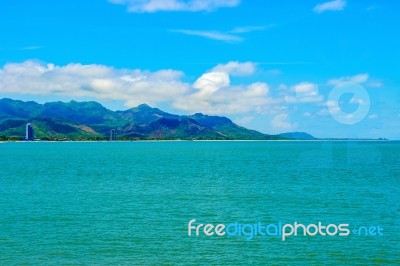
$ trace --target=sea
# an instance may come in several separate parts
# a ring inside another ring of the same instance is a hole
[[[0,143],[0,265],[400,265],[400,142],[392,141],[164,141],[120,142],[6,142]]]

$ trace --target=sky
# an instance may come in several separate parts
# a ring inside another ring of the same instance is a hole
[[[50,101],[97,101],[112,110],[124,110],[145,103],[171,113],[182,114],[202,113],[230,117],[236,124],[270,134],[295,131],[307,132],[317,137],[358,138],[379,138],[400,139],[400,10],[400,3],[387,0],[307,0],[303,1],[231,0],[99,0],[86,1],[17,0],[0,2],[0,96],[27,101],[32,100],[42,103]]]

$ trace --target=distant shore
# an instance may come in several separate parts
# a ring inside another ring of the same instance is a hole
[[[288,139],[266,140],[205,140],[196,140],[174,139],[159,139],[161,140],[153,139],[146,140],[140,139],[142,140],[118,140],[114,141],[104,140],[36,140],[32,141],[20,140],[1,140],[0,143],[45,143],[43,142],[50,143],[62,143],[71,142],[94,143],[114,143],[135,142],[381,142],[396,141],[400,141],[400,140],[378,139],[324,139],[304,140]]]

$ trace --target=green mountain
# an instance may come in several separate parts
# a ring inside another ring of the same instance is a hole
[[[242,139],[257,140],[280,139],[294,139],[297,133],[285,133],[290,135],[268,135],[239,126],[226,117],[210,116],[199,113],[187,116],[170,114],[156,108],[151,107],[145,104],[123,111],[112,111],[93,101],[89,102],[81,102],[71,101],[67,103],[61,102],[53,102],[42,104],[34,102],[26,102],[4,98],[0,100],[0,139],[22,139],[25,134],[26,123],[31,123],[34,129],[36,138],[47,140],[105,140],[109,139],[111,129],[115,129],[119,140],[150,139],[183,139],[198,140],[202,139],[221,140],[233,140]]]
[[[289,132],[287,133],[283,133],[278,135],[279,137],[291,140],[313,140],[317,139],[313,136],[307,133],[303,132]]]

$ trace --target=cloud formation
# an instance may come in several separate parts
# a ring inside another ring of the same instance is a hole
[[[383,86],[384,85],[381,81],[373,79],[371,81],[370,75],[367,73],[362,73],[352,76],[348,76],[330,79],[327,83],[328,85],[333,86],[339,85],[340,83],[347,82],[351,82],[365,85],[365,86],[378,88]]]
[[[179,110],[190,113],[200,112],[212,115],[236,115],[237,122],[244,125],[250,122],[257,114],[271,116],[270,125],[275,132],[289,131],[294,129],[299,125],[294,121],[289,120],[291,115],[297,116],[293,112],[300,112],[306,117],[312,117],[310,110],[303,107],[326,107],[316,115],[328,115],[328,109],[334,114],[340,111],[338,101],[324,101],[324,97],[320,93],[317,84],[310,82],[301,82],[290,87],[283,84],[272,90],[267,83],[254,81],[241,84],[233,84],[230,78],[236,76],[245,77],[253,75],[258,71],[256,63],[233,61],[223,64],[218,64],[202,74],[192,82],[188,82],[183,72],[171,69],[164,69],[156,71],[150,71],[138,69],[120,69],[98,64],[85,65],[77,63],[60,66],[36,61],[26,61],[21,63],[9,63],[0,68],[0,93],[15,94],[43,95],[63,98],[68,97],[76,99],[83,98],[103,101],[110,100],[122,101],[128,108],[144,103],[156,106],[161,104],[165,104]],[[356,75],[332,79],[328,82],[333,85],[346,81],[369,84],[369,74]],[[353,97],[348,104],[363,106],[365,102]],[[241,78],[242,82],[248,78]]]
[[[156,103],[183,94],[187,89],[188,85],[179,80],[183,76],[183,72],[172,70],[162,70],[153,72],[138,70],[116,69],[102,65],[93,65],[71,64],[63,66],[59,66],[32,61],[26,61],[22,63],[14,63],[6,64],[0,71],[0,92],[5,93],[30,94],[41,95],[55,95],[77,97],[87,97],[99,99],[117,100],[121,100],[125,102],[127,106],[131,106],[146,102],[149,103]]]
[[[223,72],[228,74],[232,76],[248,76],[254,74],[256,70],[256,64],[252,62],[247,62],[241,63],[237,61],[232,61],[225,64],[219,64],[212,69],[212,71],[217,72]]]
[[[267,84],[259,82],[246,85],[232,86],[230,80],[230,75],[248,75],[254,72],[255,65],[250,62],[230,62],[226,64],[217,65],[214,69],[202,75],[192,84],[182,81],[184,73],[180,71],[168,69],[152,72],[144,70],[118,69],[102,65],[69,64],[64,66],[59,66],[33,61],[26,61],[22,63],[9,63],[0,69],[0,93],[26,94],[37,95],[53,95],[75,97],[83,97],[104,100],[122,100],[128,108],[142,103],[155,104],[165,102],[180,110],[195,112],[205,112],[211,114],[232,114],[243,113],[261,108],[269,101],[268,97],[269,88]]]
[[[228,32],[235,34],[247,33],[255,31],[262,31],[271,28],[275,27],[274,23],[266,26],[246,26],[236,27]]]
[[[346,1],[344,0],[334,0],[332,1],[326,2],[318,4],[314,7],[313,11],[320,14],[321,13],[328,11],[340,11],[344,9],[346,5]]]
[[[245,117],[241,117],[234,120],[235,123],[241,126],[246,126],[255,118],[252,116],[243,116]]]
[[[25,51],[31,51],[38,50],[46,48],[46,46],[33,45],[31,46],[27,46],[23,47],[13,48],[6,49],[0,48],[0,52],[8,52]]]
[[[272,24],[268,26],[249,26],[237,27],[231,30],[227,31],[205,30],[200,30],[178,29],[171,29],[170,32],[175,32],[183,34],[197,36],[209,39],[231,43],[236,43],[244,41],[244,38],[240,36],[240,34],[249,33],[255,31],[262,31],[276,26]]]
[[[239,36],[234,35],[217,31],[212,31],[192,30],[179,29],[177,30],[171,30],[169,31],[174,32],[181,33],[187,35],[197,36],[209,39],[227,42],[230,43],[235,43],[243,41],[243,40],[244,39]]]
[[[297,123],[291,123],[289,117],[290,116],[286,113],[281,113],[283,114],[279,114],[274,117],[271,122],[271,126],[276,130],[280,130],[289,131],[294,129],[298,127]]]
[[[365,83],[369,78],[369,74],[367,73],[363,73],[352,76],[349,76],[337,78],[330,79],[328,82],[328,86],[329,85],[335,86],[343,82],[352,82],[362,84],[360,83]]]
[[[137,13],[153,13],[161,11],[179,11],[194,12],[209,11],[213,11],[220,8],[229,7],[234,7],[240,5],[240,0],[109,0],[110,3],[123,5],[127,5],[128,12]]]
[[[267,84],[259,82],[253,83],[249,85],[239,86],[232,86],[230,83],[229,74],[224,72],[212,72],[214,71],[203,74],[193,85],[191,92],[178,98],[173,102],[173,106],[178,109],[193,112],[201,111],[210,114],[233,114],[244,113],[261,108],[269,102],[268,98],[269,88]]]
[[[292,91],[294,91],[296,96],[295,97],[291,96],[285,96],[285,98],[286,102],[291,103],[315,103],[322,102],[324,97],[319,94],[319,92],[318,85],[308,82],[303,82],[298,84],[297,84],[292,87]]]

